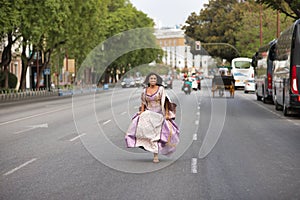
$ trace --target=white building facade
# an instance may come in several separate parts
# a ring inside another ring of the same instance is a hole
[[[161,60],[166,64],[174,68],[183,69],[186,65],[190,69],[195,68],[199,72],[205,75],[209,74],[208,73],[208,66],[214,62],[212,57],[207,54],[203,55],[193,55],[191,52],[191,47],[187,45],[185,37],[184,30],[173,28],[163,28],[159,29],[156,29],[155,34],[157,41],[160,46],[164,51],[164,54]]]

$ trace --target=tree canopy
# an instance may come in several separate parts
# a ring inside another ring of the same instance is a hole
[[[256,0],[257,3],[265,4],[266,5],[274,10],[277,10],[289,17],[294,19],[295,20],[299,19],[300,17],[300,1],[298,0],[280,0],[282,1],[274,0]]]
[[[40,70],[51,67],[53,68],[52,72],[59,72],[62,65],[63,58],[75,58],[77,69],[88,55],[95,47],[108,38],[118,33],[128,30],[143,27],[153,27],[154,23],[147,15],[138,10],[127,0],[91,0],[87,1],[75,0],[70,1],[52,0],[37,1],[33,0],[1,0],[0,7],[0,32],[2,48],[2,57],[0,65],[2,71],[5,71],[11,60],[11,52],[20,49],[22,56],[22,72],[20,89],[25,89],[25,78],[28,67],[30,63],[38,58],[40,63]],[[141,64],[151,59],[155,60],[157,56],[157,50],[149,49],[142,53],[138,52],[133,53],[139,58],[132,61],[128,61],[129,57],[123,56],[113,63],[113,66],[122,65],[126,62],[131,62],[135,64]],[[15,45],[19,45],[16,49],[12,49]]]
[[[225,59],[230,62],[234,58],[238,56],[252,57],[255,51],[256,52],[260,45],[260,36],[262,40],[262,45],[267,44],[276,37],[277,17],[277,12],[270,8],[271,3],[269,6],[262,6],[253,0],[246,1],[240,3],[235,0],[215,0],[209,2],[200,12],[199,14],[192,12],[186,21],[186,25],[184,26],[185,34],[194,41],[201,41],[202,46],[211,56]],[[288,17],[284,13],[280,13],[280,28],[283,30],[292,23],[293,19]],[[260,22],[260,16],[262,20]]]

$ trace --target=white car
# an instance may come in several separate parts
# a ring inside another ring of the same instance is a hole
[[[251,92],[255,92],[255,80],[253,79],[247,79],[249,80],[245,80],[244,83],[245,83],[244,90],[245,93]]]
[[[136,85],[135,80],[132,78],[125,78],[127,77],[123,78],[123,79],[121,83],[122,88],[124,88],[135,87]]]

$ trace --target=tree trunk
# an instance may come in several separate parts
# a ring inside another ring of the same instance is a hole
[[[26,88],[26,76],[28,67],[30,62],[32,61],[34,53],[36,52],[33,51],[29,58],[26,55],[26,44],[23,44],[22,47],[22,53],[21,57],[22,63],[22,68],[21,73],[20,84],[19,89],[21,90],[25,90]],[[23,41],[26,41],[25,37],[24,39],[23,37]]]
[[[37,89],[40,88],[40,82],[41,78],[44,74],[43,73],[44,69],[46,69],[50,61],[50,59],[52,51],[50,48],[47,52],[41,51],[41,52],[37,54],[40,55],[41,59],[41,61],[40,63],[39,56],[37,56],[37,60],[36,63],[38,68],[39,66],[39,74],[37,74],[37,80],[39,80],[36,87]],[[44,80],[45,88],[47,85],[46,80]]]
[[[6,90],[9,86],[8,83],[9,75],[8,77],[8,72],[9,68],[8,68],[10,64],[12,55],[12,43],[13,45],[12,35],[10,32],[7,36],[8,42],[7,46],[4,47],[4,50],[2,54],[2,60],[1,58],[0,68],[3,68],[4,75],[5,77],[5,81],[4,88],[6,88]]]
[[[26,77],[28,66],[29,61],[27,57],[26,56],[26,46],[24,43],[22,46],[22,57],[21,55],[22,67],[21,74],[20,83],[19,90],[25,90],[26,88]]]
[[[4,75],[5,79],[4,84],[4,88],[7,89],[9,88],[9,83],[8,85],[9,79],[8,66],[4,66]]]

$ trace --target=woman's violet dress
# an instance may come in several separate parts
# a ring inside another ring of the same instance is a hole
[[[165,155],[168,155],[174,152],[179,141],[179,130],[174,120],[175,116],[171,111],[169,116],[172,116],[172,119],[165,119],[165,112],[169,110],[165,108],[165,103],[166,97],[164,88],[161,85],[156,92],[152,95],[146,94],[146,88],[141,96],[142,102],[145,106],[145,111],[139,115],[135,114],[127,131],[125,138],[126,143],[128,148],[137,147],[141,147],[148,151]]]

